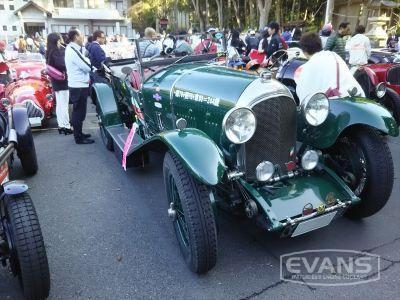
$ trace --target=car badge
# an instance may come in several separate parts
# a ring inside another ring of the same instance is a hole
[[[157,93],[153,95],[153,98],[157,101],[159,101],[163,98],[160,96],[161,95]]]
[[[316,209],[319,214],[321,214],[325,212],[325,206],[326,205],[323,204],[319,205]]]
[[[287,170],[288,171],[293,171],[296,167],[296,163],[292,161],[288,161],[290,162],[285,163]]]
[[[159,86],[155,86],[155,90],[156,92],[160,92],[160,87]]]
[[[311,203],[307,203],[303,208],[302,213],[303,216],[310,215],[313,211],[313,205]]]
[[[336,198],[334,193],[332,192],[331,192],[327,194],[326,199],[326,204],[329,206],[331,206],[335,204],[336,202]]]

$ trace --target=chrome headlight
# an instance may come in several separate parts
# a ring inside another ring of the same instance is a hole
[[[385,96],[386,92],[386,85],[382,82],[380,83],[375,87],[375,91],[378,98],[381,98]]]
[[[301,162],[303,169],[309,171],[313,169],[317,166],[319,160],[319,156],[317,152],[314,150],[307,150],[302,157]]]
[[[262,161],[256,168],[256,176],[259,181],[263,182],[268,180],[274,175],[275,169],[274,165],[271,162],[267,161]]]
[[[247,142],[253,135],[255,131],[256,127],[256,119],[254,114],[251,109],[243,107],[241,108],[234,108],[229,111],[225,116],[223,120],[222,126],[226,136],[232,142],[236,144],[241,144]]]
[[[306,119],[307,123],[313,126],[318,126],[325,122],[328,116],[329,112],[329,108],[330,106],[328,97],[323,93],[316,93],[310,97],[306,98],[302,105],[302,109]]]

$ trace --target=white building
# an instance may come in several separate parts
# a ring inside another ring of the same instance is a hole
[[[90,35],[94,31],[99,29],[105,32],[106,35],[123,34],[128,37],[133,36],[133,31],[131,22],[126,16],[126,12],[131,4],[131,0],[36,0],[32,1],[24,0],[0,0],[0,39],[11,39],[22,34],[34,35],[37,33],[44,36],[51,32],[67,33],[71,27],[75,27],[79,29],[86,35]]]

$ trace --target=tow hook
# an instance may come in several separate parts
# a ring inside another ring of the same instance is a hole
[[[175,209],[174,208],[174,203],[172,202],[171,201],[170,206],[168,209],[168,216],[172,219],[170,220],[175,221],[176,219],[177,214]]]

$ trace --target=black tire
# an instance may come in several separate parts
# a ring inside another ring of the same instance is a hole
[[[394,180],[394,173],[393,162],[390,150],[384,138],[378,134],[375,130],[365,127],[356,127],[349,131],[343,136],[340,139],[335,147],[338,151],[342,153],[347,152],[352,149],[358,149],[353,152],[358,161],[354,162],[354,158],[351,168],[354,172],[353,180],[354,184],[349,184],[352,189],[361,200],[360,204],[351,207],[347,210],[346,214],[349,218],[358,219],[372,216],[385,206],[391,194]],[[346,161],[337,160],[338,164],[346,167]],[[356,175],[361,173],[361,176]]]
[[[174,198],[172,195],[172,190],[176,191],[180,202],[181,207],[179,209],[177,203],[173,204],[178,213],[181,208],[182,215],[179,212],[177,218],[173,221],[175,231],[180,247],[183,256],[188,267],[194,272],[199,274],[207,272],[215,266],[217,258],[217,232],[215,219],[210,199],[210,189],[197,181],[191,176],[178,158],[174,154],[167,152],[165,156],[163,165],[164,181],[168,197],[169,203],[174,202]],[[182,227],[182,219],[185,224],[186,228]],[[186,234],[186,238],[182,237]]]
[[[391,113],[397,124],[397,126],[400,126],[400,95],[395,91],[391,89],[387,89],[387,92],[384,98],[384,105]]]
[[[36,152],[34,144],[33,147],[29,149],[22,150],[18,152],[18,156],[21,162],[22,167],[27,176],[28,175],[31,176],[36,174],[38,170],[38,165]]]
[[[13,242],[14,251],[12,251],[10,262],[14,275],[18,276],[20,282],[22,287],[25,298],[35,300],[45,299],[49,296],[50,286],[50,278],[48,262],[45,248],[40,226],[34,206],[29,194],[24,193],[18,195],[6,196],[4,200],[6,217],[9,225],[9,232]]]
[[[105,147],[110,151],[114,151],[114,147],[113,140],[109,133],[106,130],[103,125],[99,125],[100,127],[100,133],[102,141]]]

